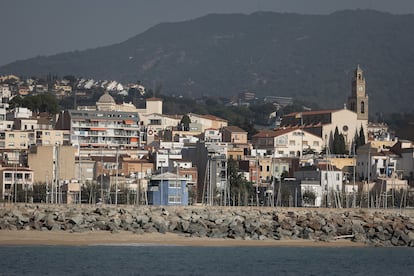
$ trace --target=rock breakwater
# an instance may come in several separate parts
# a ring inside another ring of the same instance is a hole
[[[101,206],[57,205],[10,205],[0,208],[0,229],[7,230],[28,230],[82,232],[89,231],[109,231],[113,232],[128,231],[138,234],[157,232],[162,233],[171,232],[196,237],[223,238],[253,240],[275,239],[276,240],[301,239],[327,242],[339,239],[349,239],[375,246],[407,246],[414,247],[414,210],[402,210],[356,209],[312,209],[298,208],[294,209],[246,207],[203,207],[199,206],[177,207],[135,206],[115,206],[111,205]]]

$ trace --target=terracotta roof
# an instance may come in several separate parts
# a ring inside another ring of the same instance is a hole
[[[343,109],[333,109],[329,110],[318,110],[310,111],[296,112],[285,115],[285,117],[294,117],[298,115],[302,114],[302,116],[307,116],[323,114],[327,114],[335,112],[342,110]]]
[[[208,114],[206,115],[201,115],[193,113],[189,113],[189,116],[193,116],[207,119],[211,120],[222,121],[227,122],[227,120],[223,119],[213,115]]]
[[[213,115],[202,115],[199,117],[203,117],[207,119],[219,121],[223,121],[227,122],[227,120],[221,118]]]
[[[152,97],[151,98],[147,98],[146,101],[164,101],[160,98]]]
[[[294,126],[296,127],[290,127],[281,129],[273,130],[263,130],[253,136],[253,138],[259,138],[276,137],[292,132],[301,129],[299,126]],[[302,129],[302,131],[307,133],[308,135],[312,135],[318,137],[320,137],[310,132],[305,129]]]
[[[226,130],[232,132],[241,132],[246,133],[246,131],[237,126],[228,126],[224,128]]]

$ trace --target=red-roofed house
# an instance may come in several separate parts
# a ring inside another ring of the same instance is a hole
[[[297,128],[280,129],[276,131],[269,131],[267,130],[261,131],[252,137],[252,143],[254,148],[261,149],[265,149],[269,151],[269,154],[273,154],[277,157],[296,157],[301,156],[300,151],[312,150],[315,152],[321,152],[324,146],[322,138],[307,131],[296,127]]]

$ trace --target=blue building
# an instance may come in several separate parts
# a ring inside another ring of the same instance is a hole
[[[180,206],[188,205],[188,196],[187,179],[174,173],[168,172],[156,175],[152,177],[148,185],[148,204],[151,205],[182,205]]]

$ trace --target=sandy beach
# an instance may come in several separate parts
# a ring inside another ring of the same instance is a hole
[[[16,246],[35,245],[52,245],[75,246],[104,245],[161,245],[184,246],[280,246],[284,247],[288,246],[303,247],[362,247],[367,245],[361,243],[357,243],[347,240],[337,240],[329,242],[317,242],[309,240],[264,240],[260,241],[254,240],[228,239],[218,239],[189,237],[177,234],[171,233],[162,234],[156,233],[134,234],[130,232],[125,232],[113,233],[102,231],[95,231],[80,233],[75,233],[52,231],[54,232],[44,231],[27,231],[23,230],[19,231],[0,230],[0,246],[12,245]]]

